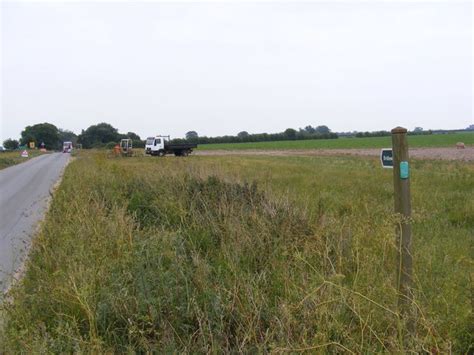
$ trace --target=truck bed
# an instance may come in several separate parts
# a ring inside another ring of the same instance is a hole
[[[170,150],[189,149],[197,148],[197,144],[191,143],[187,143],[183,144],[165,144],[165,149]]]

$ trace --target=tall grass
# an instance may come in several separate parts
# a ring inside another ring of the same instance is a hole
[[[289,352],[304,351],[342,353],[422,351],[446,351],[467,352],[472,344],[469,274],[472,263],[469,252],[472,224],[473,167],[446,164],[435,174],[429,165],[419,162],[420,180],[414,178],[415,279],[417,322],[416,335],[407,334],[396,309],[395,268],[396,253],[389,179],[373,160],[348,158],[245,158],[219,159],[199,158],[169,159],[129,158],[107,159],[103,153],[83,154],[68,167],[33,249],[24,280],[11,291],[11,302],[4,302],[5,324],[2,339],[3,350],[11,352],[228,352]],[[434,184],[431,192],[416,192],[427,183]]]
[[[28,150],[29,156],[28,158],[21,157],[21,151],[16,151],[0,152],[0,170],[8,167],[14,165],[19,164],[39,155],[44,154],[38,150]]]

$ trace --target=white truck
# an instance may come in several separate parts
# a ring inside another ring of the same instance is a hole
[[[159,135],[154,137],[148,137],[146,141],[145,149],[145,153],[154,156],[164,156],[167,154],[173,154],[176,156],[186,156],[190,154],[193,150],[193,149],[197,148],[197,144],[192,143],[174,144],[170,143],[170,136],[163,136]]]
[[[67,142],[63,142],[63,153],[71,153],[73,149],[73,143],[69,141],[65,141]]]

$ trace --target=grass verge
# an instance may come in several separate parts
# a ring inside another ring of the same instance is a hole
[[[395,269],[394,265],[397,246],[394,242],[390,172],[380,169],[377,159],[307,157],[295,158],[250,157],[246,158],[154,158],[107,159],[105,153],[84,153],[68,166],[39,236],[35,241],[24,280],[10,293],[14,301],[3,304],[6,324],[1,338],[3,349],[13,352],[222,352],[362,352],[444,351],[467,352],[472,344],[472,318],[470,281],[473,217],[474,165],[414,162],[413,185],[417,330],[408,336],[396,310]]]
[[[21,151],[16,151],[0,152],[0,170],[8,167],[14,165],[19,164],[44,153],[41,152],[37,150],[28,150],[29,156],[28,158],[21,157]]]

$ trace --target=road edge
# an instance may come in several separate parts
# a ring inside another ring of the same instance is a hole
[[[12,276],[10,284],[6,288],[0,296],[0,304],[3,302],[9,302],[12,300],[8,295],[12,288],[20,282],[24,276],[26,271],[26,265],[30,257],[31,250],[34,242],[38,235],[41,231],[45,219],[50,210],[50,206],[54,197],[54,195],[57,190],[62,182],[65,172],[68,166],[76,158],[71,156],[67,162],[61,170],[59,176],[57,180],[49,190],[49,194],[46,200],[46,205],[45,212],[43,218],[39,221],[37,223],[32,234],[33,235],[25,253],[25,257],[17,269]],[[2,324],[0,322],[0,330]]]

